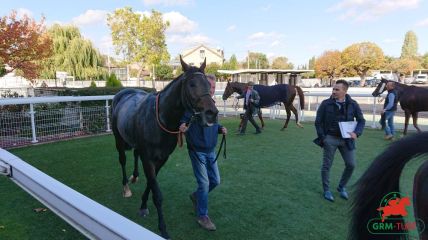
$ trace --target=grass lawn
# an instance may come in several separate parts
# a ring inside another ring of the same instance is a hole
[[[336,202],[332,203],[323,200],[320,176],[322,149],[311,142],[316,135],[313,123],[304,123],[305,129],[299,129],[292,123],[286,131],[279,131],[283,124],[283,120],[267,120],[265,129],[261,135],[252,134],[256,130],[249,124],[246,136],[238,136],[234,134],[239,121],[233,117],[220,120],[229,130],[227,141],[227,160],[220,157],[218,161],[221,175],[221,185],[209,195],[209,215],[218,228],[216,232],[207,232],[197,225],[189,195],[194,190],[196,185],[186,148],[177,148],[159,174],[158,179],[164,198],[163,206],[168,231],[173,239],[317,239],[342,240],[346,238],[350,216],[349,211],[350,202],[343,201],[335,191]],[[112,135],[106,135],[41,145],[11,150],[11,152],[44,172],[76,190],[150,230],[158,234],[156,210],[150,197],[149,202],[150,215],[146,218],[136,216],[146,179],[141,175],[138,183],[130,186],[134,195],[128,199],[122,198],[121,173]],[[45,207],[5,177],[0,177],[0,239],[84,239],[86,238],[50,211],[35,213],[33,208]],[[350,183],[354,183],[374,158],[378,154],[389,144],[383,140],[383,131],[367,129],[357,142],[357,166]],[[338,151],[331,173],[331,186],[333,190],[337,186],[344,164]],[[406,189],[410,189],[414,170],[419,166],[412,163],[403,180]],[[128,173],[131,173],[133,157],[132,152],[128,152]]]

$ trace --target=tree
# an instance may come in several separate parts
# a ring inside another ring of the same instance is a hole
[[[120,80],[118,80],[115,74],[109,74],[111,75],[107,78],[106,83],[106,87],[122,87],[122,84]]]
[[[156,79],[163,80],[171,79],[174,77],[173,72],[173,70],[171,66],[165,64],[161,64],[155,68],[155,73]]]
[[[315,60],[315,65],[314,65],[316,76],[322,79],[324,78],[328,78],[330,82],[329,84],[331,85],[333,80],[337,77],[341,75],[342,69],[341,51],[335,50],[333,51],[327,51],[325,52],[319,57]]]
[[[412,31],[408,31],[405,36],[404,42],[402,47],[401,58],[413,58],[417,57],[418,45],[417,38],[416,34]]]
[[[314,70],[315,68],[315,63],[316,59],[314,55],[309,61],[308,65],[308,69],[310,70]]]
[[[152,69],[155,64],[155,66],[169,61],[169,54],[166,47],[165,34],[166,29],[169,25],[169,22],[164,23],[160,12],[153,10],[152,11],[149,17],[134,13],[131,7],[126,7],[121,9],[116,9],[113,14],[108,14],[107,21],[112,33],[113,44],[117,54],[123,54],[127,63],[138,63],[139,67],[139,77],[140,77],[144,69]],[[154,80],[153,82],[153,87],[155,87]]]
[[[239,68],[239,64],[238,62],[235,54],[231,54],[233,55],[230,57],[228,64],[229,62],[229,68],[227,69],[232,70],[237,70]]]
[[[288,58],[284,57],[278,57],[274,59],[272,63],[272,69],[292,69],[294,68],[293,64],[288,62]]]
[[[424,69],[428,69],[428,53],[426,53],[422,56],[421,61],[422,66]]]
[[[217,79],[219,79],[221,75],[218,71],[220,69],[220,65],[216,63],[213,62],[213,63],[208,64],[205,69],[205,73],[207,74],[211,74],[215,75]]]
[[[39,76],[40,66],[37,60],[48,58],[51,54],[51,49],[52,41],[46,33],[43,17],[39,23],[32,19],[25,14],[21,19],[17,19],[17,15],[16,11],[12,11],[9,16],[5,16],[0,19],[0,62],[2,66],[0,72],[1,76],[15,70],[19,70],[25,78],[29,79],[34,84],[34,79]],[[5,63],[9,68],[3,68]]]
[[[360,85],[364,86],[366,76],[371,69],[378,69],[383,65],[384,59],[384,55],[382,49],[375,44],[370,42],[363,42],[359,43],[353,44],[345,49],[342,53],[342,64],[346,71],[354,71],[361,78]]]
[[[415,59],[407,58],[400,58],[392,61],[387,67],[387,68],[392,70],[394,73],[398,73],[400,75],[410,75],[412,71],[421,67],[420,62]]]
[[[41,62],[43,69],[40,75],[46,78],[56,78],[56,71],[64,71],[78,79],[99,79],[106,75],[107,75],[107,70],[102,67],[105,63],[103,58],[96,48],[95,49],[90,41],[83,38],[78,28],[74,26],[62,26],[58,24],[54,24],[47,32],[53,41],[53,48],[52,46],[53,55],[49,58]]]
[[[269,68],[269,63],[265,54],[262,53],[250,52],[248,57],[247,55],[247,62],[249,57],[249,68],[253,69],[257,68],[258,69],[265,69]]]

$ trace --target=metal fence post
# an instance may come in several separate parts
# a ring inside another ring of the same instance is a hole
[[[107,125],[106,132],[111,132],[110,123],[109,115],[109,111],[110,107],[108,103],[109,103],[109,100],[106,100],[106,106],[105,104],[106,114],[106,123]]]
[[[34,105],[33,103],[30,103],[30,112],[29,112],[31,117],[31,121],[32,137],[32,141],[30,142],[34,143],[37,143],[38,141],[36,137],[36,131],[35,116]]]

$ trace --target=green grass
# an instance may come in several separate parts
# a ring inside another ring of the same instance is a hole
[[[335,191],[336,202],[332,203],[323,200],[320,176],[322,149],[311,142],[316,136],[313,123],[306,123],[304,129],[299,129],[293,124],[285,131],[281,132],[282,120],[267,120],[265,130],[259,136],[251,133],[256,131],[249,124],[246,136],[236,136],[234,132],[238,124],[237,118],[220,120],[229,130],[227,141],[227,159],[218,158],[222,184],[209,195],[209,214],[219,230],[212,232],[204,231],[197,225],[191,203],[187,195],[194,190],[196,185],[186,148],[177,148],[159,174],[158,178],[164,198],[163,206],[168,231],[173,239],[338,239],[342,240],[346,238],[350,217],[348,208],[350,203],[339,198]],[[122,198],[121,173],[112,135],[107,135],[15,149],[11,152],[46,173],[74,189],[158,234],[156,210],[150,197],[149,202],[150,215],[144,219],[137,216],[145,181],[141,174],[138,184],[130,185],[134,195],[128,199]],[[44,206],[5,177],[0,177],[0,239],[85,239],[82,235],[50,211],[35,213],[32,209]],[[367,129],[357,142],[357,166],[350,183],[354,183],[371,162],[388,144],[383,139],[383,131]],[[333,189],[337,186],[344,164],[338,152],[331,173],[331,183]],[[128,152],[128,174],[132,173],[132,152]],[[405,185],[410,189],[413,174],[406,174]],[[410,172],[414,172],[416,165],[411,167]]]

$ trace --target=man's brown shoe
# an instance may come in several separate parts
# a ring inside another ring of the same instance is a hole
[[[386,140],[392,140],[393,139],[393,135],[387,135],[383,138]]]
[[[195,193],[193,193],[189,195],[189,197],[192,202],[195,213],[197,213],[197,202]]]
[[[198,224],[203,228],[209,231],[214,231],[216,230],[216,226],[212,222],[208,216],[200,216],[202,217],[198,217],[197,220]]]

